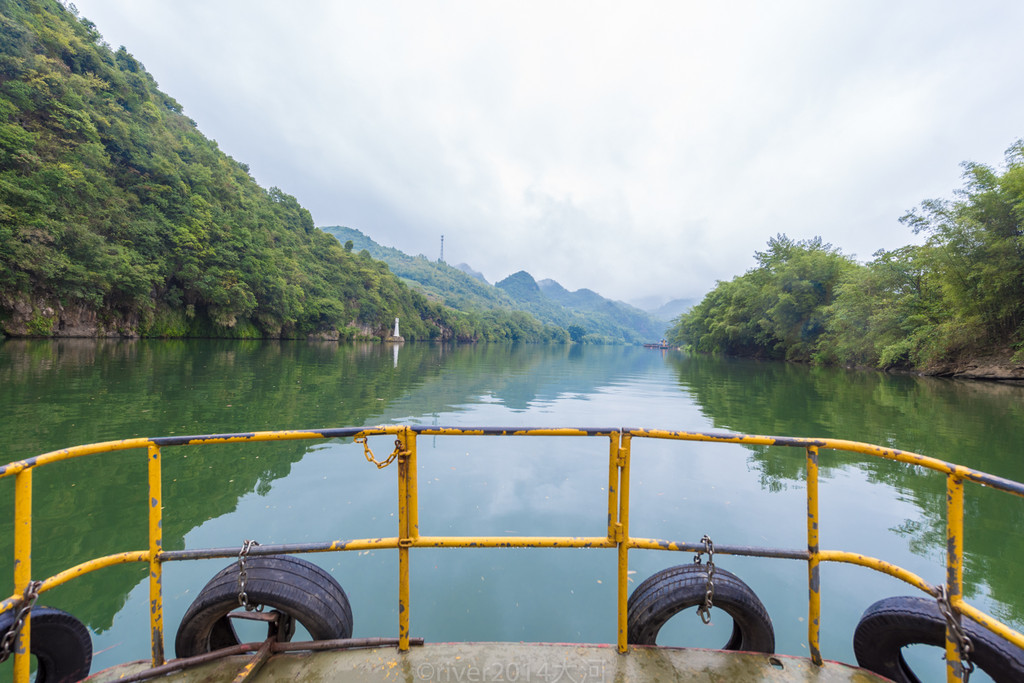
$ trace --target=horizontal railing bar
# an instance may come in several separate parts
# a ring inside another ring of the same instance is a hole
[[[87,561],[63,571],[43,581],[40,591],[46,591],[57,587],[71,580],[88,573],[111,566],[136,562],[147,562],[149,558],[148,551],[127,551]]]
[[[890,575],[933,595],[937,595],[937,589],[917,575],[900,567],[876,558],[856,553],[841,551],[824,550],[819,552],[819,561],[843,563],[863,566]],[[769,548],[715,544],[714,549],[716,554],[801,560],[808,561],[810,556],[808,550],[798,549]],[[701,543],[696,543],[643,538],[632,538],[628,544],[631,549],[646,549],[691,552],[705,552],[707,548]]]
[[[715,554],[801,560],[806,561],[810,558],[807,549],[765,548],[759,547],[722,545],[715,542],[714,547]],[[661,550],[691,552],[706,552],[705,544],[677,541],[670,541],[659,539],[632,537],[627,545],[631,549]]]
[[[293,544],[280,544],[252,545],[247,556],[263,556],[279,554],[296,554],[326,552],[397,548],[400,540],[396,537],[382,537],[384,538],[360,539],[343,541],[339,540],[313,543]],[[159,558],[161,562],[221,558],[236,558],[239,554],[241,546],[233,547],[167,551],[160,552]]]
[[[410,547],[457,547],[461,548],[476,547],[595,547],[610,548],[616,545],[606,537],[523,537],[423,536],[410,542]],[[298,544],[264,544],[251,546],[248,556],[263,556],[279,554],[293,554],[398,548],[400,543],[397,537],[345,540]],[[223,547],[217,548],[168,551],[161,552],[159,558],[161,562],[237,557],[241,547]]]
[[[901,580],[922,590],[934,596],[938,596],[938,589],[914,573],[885,561],[861,554],[843,551],[823,550],[819,552],[819,562],[833,562],[851,564],[876,570]]]
[[[418,435],[433,436],[441,435],[452,436],[593,436],[608,437],[624,431],[620,428],[606,427],[569,427],[561,428],[539,427],[471,427],[412,425],[411,430]]]
[[[871,444],[840,439],[818,438],[781,437],[722,432],[695,432],[664,430],[630,429],[622,431],[634,437],[659,438],[692,441],[792,447],[816,447],[858,453],[924,467],[945,474],[967,479],[979,484],[1019,496],[1024,498],[1024,483],[1018,482],[927,456],[897,449],[887,448]]]
[[[969,468],[910,452],[853,441],[823,438],[780,437],[726,432],[699,432],[626,428],[591,427],[587,428],[505,427],[487,427],[473,428],[415,425],[410,428],[416,433],[426,435],[559,436],[610,436],[619,432],[639,437],[695,441],[807,448],[811,446],[864,454],[921,466],[1019,496],[1024,497],[1024,484]],[[145,447],[152,443],[159,446],[201,445],[205,444],[331,438],[344,438],[366,435],[399,434],[405,427],[398,425],[255,432],[138,438],[78,446],[48,453],[0,466],[0,478],[11,476],[27,468],[96,453]]]
[[[1017,631],[998,621],[964,601],[961,597],[957,596],[950,599],[951,604],[961,613],[967,616],[990,631],[1013,643],[1018,647],[1024,649],[1024,634]]]
[[[605,537],[507,536],[423,536],[409,542],[411,547],[445,547],[456,548],[489,547],[531,548],[546,547],[609,548],[616,547],[616,542]],[[388,538],[365,539],[298,544],[281,544],[252,546],[248,554],[253,557],[279,554],[291,554],[396,548],[400,545],[397,536]],[[746,546],[738,546],[715,544],[715,553],[727,555],[761,557],[783,559],[808,560],[807,550]],[[190,550],[165,551],[160,554],[160,561],[180,561],[185,560],[238,557],[239,547],[226,547]],[[646,549],[690,552],[705,551],[704,545],[699,543],[647,538],[632,538],[629,542],[630,549]],[[865,564],[851,559],[850,563]],[[851,553],[851,557],[864,557]]]
[[[250,432],[200,435],[157,437],[141,437],[82,445],[50,452],[19,461],[12,462],[0,467],[0,478],[14,475],[26,469],[82,456],[138,448],[145,448],[152,444],[159,446],[204,445],[219,443],[231,443],[352,437],[363,434],[368,435],[398,434],[402,427],[382,426],[359,428],[339,428]]]
[[[401,429],[381,426],[368,428],[337,428],[319,429],[232,433],[185,436],[161,437],[150,439],[155,444],[161,446],[200,445],[205,444],[262,441],[293,440],[324,438],[349,438],[364,434],[396,434]]]
[[[426,548],[431,547],[458,548],[470,548],[474,547],[489,548],[505,547],[514,548],[612,548],[616,546],[616,542],[605,537],[507,537],[503,536],[485,537],[422,536],[417,539],[411,541],[410,547]]]
[[[423,536],[409,543],[413,547],[470,548],[474,547],[543,548],[571,547],[576,548],[615,548],[615,542],[605,537],[524,537]],[[400,545],[398,537],[391,537],[299,544],[272,544],[252,546],[248,555],[256,556],[396,548]],[[855,553],[825,550],[820,553],[821,561],[853,564],[877,570],[916,586],[924,592],[934,594],[937,590],[930,584],[911,572],[885,561]],[[44,581],[41,591],[49,590],[80,576],[105,567],[132,562],[145,562],[149,559],[146,551],[132,551],[98,558],[72,567]],[[807,560],[809,556],[807,550],[717,544],[714,552],[724,555],[762,557],[782,559]],[[159,557],[160,562],[238,557],[239,547],[163,551]],[[646,538],[630,538],[628,545],[631,549],[643,549],[688,552],[702,552],[706,549],[702,543]],[[0,603],[0,612],[6,611],[19,602],[21,595],[13,595]]]
[[[100,569],[111,566],[135,562],[148,562],[148,551],[129,551],[93,559],[67,569],[44,580],[39,588],[40,593],[53,589],[71,580]],[[15,594],[0,602],[0,613],[4,612],[21,601],[21,594]]]
[[[805,448],[809,446],[823,446],[825,439],[820,439],[793,437],[780,437],[727,432],[702,432],[675,430],[637,429],[624,429],[623,432],[633,437],[648,438],[657,438],[677,440],[728,443],[755,445],[784,446]]]
[[[0,467],[0,478],[15,475],[29,468],[48,464],[59,461],[98,453],[148,447],[151,439],[140,437],[130,439],[110,441],[76,446],[46,453],[23,460],[10,463]]]

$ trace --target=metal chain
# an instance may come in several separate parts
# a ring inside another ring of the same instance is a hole
[[[24,625],[25,619],[30,613],[39,596],[39,591],[42,585],[42,581],[30,581],[26,587],[15,619],[11,626],[0,640],[0,663],[5,662],[13,652],[15,643]]]
[[[710,624],[711,618],[710,612],[713,606],[714,588],[714,584],[713,580],[715,568],[713,557],[714,555],[714,546],[712,540],[708,535],[704,535],[701,540],[704,546],[704,550],[696,552],[693,563],[698,565],[702,564],[702,553],[705,552],[709,555],[706,565],[706,572],[705,595],[703,604],[698,609],[698,614],[704,624]]]
[[[956,618],[956,614],[951,604],[945,585],[939,587],[939,595],[937,600],[940,612],[945,620],[949,631],[953,634],[957,641],[960,658],[962,677],[963,683],[968,683],[969,678],[975,667],[974,663],[970,661],[970,655],[973,651],[973,646],[970,639],[960,621]]]
[[[252,611],[263,612],[263,604],[253,606],[249,603],[248,596],[246,592],[247,571],[246,564],[248,554],[253,546],[261,545],[257,541],[246,539],[238,556],[238,603],[247,611]]]
[[[375,464],[378,469],[383,469],[389,465],[400,455],[406,452],[400,439],[395,439],[395,450],[383,461],[378,461],[370,449],[368,442],[368,437],[363,436],[354,438],[356,443],[361,443],[364,447],[364,454],[368,462]]]

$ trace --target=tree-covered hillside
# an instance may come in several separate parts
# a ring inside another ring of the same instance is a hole
[[[465,311],[501,308],[512,310],[515,306],[513,301],[500,290],[458,269],[438,261],[432,261],[421,255],[413,257],[397,249],[383,246],[357,229],[339,226],[327,226],[320,229],[335,237],[339,243],[346,245],[351,242],[351,252],[356,253],[365,250],[374,258],[386,262],[393,273],[431,298],[450,307]]]
[[[539,324],[508,330],[518,320],[467,316],[429,301],[394,277],[383,262],[346,250],[333,238],[316,229],[309,213],[284,191],[259,188],[244,165],[232,159],[201,134],[176,101],[159,90],[155,81],[124,47],[111,51],[95,26],[54,0],[0,0],[0,331],[10,335],[102,336],[106,335],[348,338],[384,335],[398,316],[406,338],[499,339],[514,338],[532,341],[566,337],[564,330],[546,330]]]
[[[392,271],[412,287],[422,292],[433,300],[465,312],[489,311],[491,315],[501,311],[520,311],[548,326],[584,331],[574,337],[597,343],[632,343],[659,339],[664,333],[666,324],[627,304],[607,299],[590,290],[569,292],[552,279],[537,283],[531,275],[522,270],[493,285],[464,271],[466,267],[456,268],[421,255],[413,257],[397,249],[382,246],[360,231],[352,228],[333,226],[321,228],[336,237],[343,244],[351,243],[352,252],[365,250],[371,255],[386,262]]]
[[[626,304],[606,299],[589,290],[568,291],[552,279],[539,283],[527,272],[519,271],[496,283],[496,287],[503,290],[522,308],[541,319],[564,327],[570,331],[581,330],[576,335],[593,341],[639,343],[659,339],[663,336],[666,325],[653,319],[647,314]]]
[[[641,340],[650,341],[657,340],[664,336],[669,318],[660,319],[632,305],[619,301],[610,300],[589,289],[581,289],[574,291],[567,290],[559,283],[549,278],[537,283],[543,294],[565,307],[585,315],[599,314],[635,331]]]
[[[1020,365],[1024,358],[1024,141],[1018,141],[1006,151],[1004,172],[976,163],[964,163],[965,185],[954,201],[927,200],[900,220],[926,239],[923,244],[876,252],[868,264],[859,264],[819,240],[795,242],[782,235],[770,240],[767,251],[757,253],[758,266],[728,282],[721,282],[690,312],[681,316],[672,330],[673,339],[700,351],[885,368],[914,368],[937,372],[955,372],[960,364],[978,358],[1002,359],[1008,365]]]

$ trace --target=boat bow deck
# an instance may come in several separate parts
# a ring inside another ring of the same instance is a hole
[[[503,643],[434,643],[414,647],[402,654],[394,647],[282,654],[271,657],[250,681],[306,680],[313,681],[475,683],[607,683],[631,681],[735,681],[876,683],[887,680],[857,667],[828,661],[817,667],[809,659],[783,655],[633,645],[626,654],[619,654],[614,645]],[[252,660],[251,656],[232,656],[159,679],[163,681],[183,681],[189,683],[231,681]],[[148,660],[114,667],[89,677],[87,681],[98,683],[124,681],[127,676],[147,670]]]

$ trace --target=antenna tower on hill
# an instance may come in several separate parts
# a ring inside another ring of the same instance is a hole
[[[439,262],[444,263],[444,236],[442,233],[441,238],[441,245]]]

